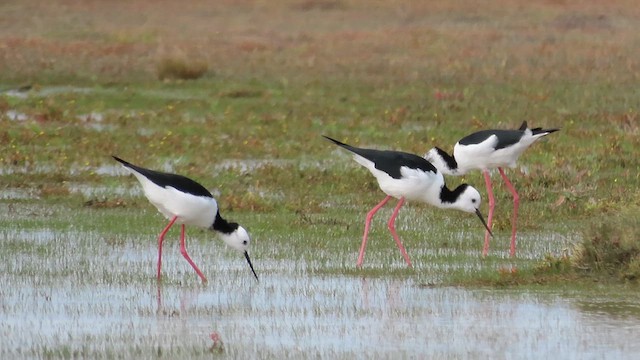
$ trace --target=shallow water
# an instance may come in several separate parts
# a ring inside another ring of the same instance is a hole
[[[423,286],[411,275],[404,278],[366,278],[336,275],[314,275],[306,270],[319,266],[302,261],[261,260],[260,252],[251,253],[261,282],[254,280],[241,256],[221,245],[198,241],[202,234],[194,232],[188,251],[209,279],[208,285],[201,285],[193,271],[179,254],[174,233],[166,242],[163,261],[164,285],[158,286],[155,279],[156,246],[153,238],[92,232],[5,229],[0,232],[0,241],[7,247],[20,248],[19,254],[0,262],[1,295],[0,310],[0,358],[12,358],[42,356],[139,357],[210,357],[213,353],[231,358],[283,358],[287,357],[358,358],[545,358],[635,358],[640,351],[640,306],[635,298],[605,294],[594,296],[562,291],[480,290]],[[221,340],[213,347],[212,333]],[[346,261],[346,257],[334,260],[338,263]]]

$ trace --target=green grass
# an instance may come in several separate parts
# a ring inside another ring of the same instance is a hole
[[[154,235],[151,227],[133,225],[148,222],[126,217],[141,210],[152,213],[144,199],[114,194],[118,186],[136,187],[134,179],[100,174],[101,166],[115,167],[111,153],[153,169],[167,167],[192,177],[218,192],[223,213],[244,223],[258,240],[254,247],[276,258],[291,255],[269,253],[269,246],[291,246],[293,256],[312,257],[316,249],[356,257],[365,212],[383,196],[369,174],[319,135],[326,134],[356,145],[405,150],[421,154],[436,144],[449,150],[462,135],[483,128],[515,128],[525,119],[531,125],[563,129],[530,148],[519,162],[527,171],[509,171],[522,199],[519,225],[522,234],[554,233],[573,238],[603,213],[615,220],[621,210],[640,201],[637,150],[640,145],[638,129],[638,33],[630,24],[639,16],[626,2],[616,2],[602,20],[599,4],[586,5],[577,16],[570,7],[541,4],[521,8],[511,3],[486,5],[469,18],[465,4],[429,5],[409,2],[372,9],[365,3],[357,1],[328,6],[296,6],[282,1],[268,8],[260,22],[250,18],[243,5],[215,5],[212,11],[220,16],[212,23],[196,16],[202,7],[144,6],[149,20],[141,26],[129,16],[116,16],[110,5],[98,4],[95,13],[63,4],[29,12],[18,3],[2,5],[16,15],[0,33],[5,56],[0,59],[0,88],[34,84],[27,99],[0,94],[1,188],[32,190],[35,199],[0,201],[15,208],[63,206],[78,227],[122,234],[134,227],[143,235]],[[415,206],[417,215],[407,216],[400,235],[410,249],[445,247],[460,222],[467,230],[464,244],[452,249],[466,255],[433,257],[417,252],[415,264],[438,262],[461,264],[478,261],[482,231],[470,216]],[[531,259],[491,258],[480,262],[480,271],[454,271],[440,280],[454,284],[488,281],[492,284],[531,282],[541,263],[562,256],[566,244],[551,246]],[[168,53],[196,54],[191,61],[204,61],[210,72],[196,80],[158,81],[156,64]],[[414,273],[429,280],[434,274],[385,268],[386,256],[368,260],[384,267],[354,271],[350,262],[336,268],[315,269],[329,273],[401,276]],[[496,242],[503,245],[510,228],[510,199],[502,184],[497,182]],[[383,219],[378,220],[370,252],[394,253]],[[12,222],[23,228],[64,227],[70,219],[32,218],[25,216]],[[229,159],[275,161],[250,172],[238,168],[220,172],[216,167]],[[87,197],[70,190],[73,183],[107,187],[107,195]],[[483,180],[478,173],[447,180],[453,187],[463,181],[483,189]],[[168,32],[162,25],[177,12],[191,21],[178,20],[180,32]],[[57,15],[87,20],[82,28],[67,30]],[[30,23],[39,11],[48,11],[44,25],[23,30],[19,22]],[[11,109],[28,115],[28,121],[14,121],[4,115]],[[274,21],[284,13],[294,16],[291,22]],[[101,120],[85,119],[90,112],[100,113]],[[46,91],[62,84],[73,89]]]

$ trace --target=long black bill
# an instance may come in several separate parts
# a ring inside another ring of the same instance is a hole
[[[479,209],[476,209],[476,212],[475,212],[479,218],[486,229],[493,238],[493,235],[487,224],[484,219]]]
[[[247,261],[257,281],[259,281],[258,278],[258,277],[254,269],[247,251],[245,251],[244,254]]]

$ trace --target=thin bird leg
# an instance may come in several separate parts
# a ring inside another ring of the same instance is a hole
[[[168,224],[160,234],[158,240],[158,252],[157,273],[157,280],[161,282],[161,273],[162,251],[162,246],[165,234],[166,234],[175,222],[177,220],[177,216],[174,216],[170,221]]]
[[[357,267],[361,267],[363,262],[365,249],[366,247],[367,239],[371,221],[375,213],[387,203],[391,198],[391,196],[386,196],[382,201],[369,211],[366,217],[364,233],[362,243],[357,261]]]
[[[512,218],[512,231],[510,249],[510,256],[513,257],[515,256],[516,248],[516,243],[517,221],[519,202],[519,196],[515,188],[506,176],[502,168],[498,168],[501,175],[505,183],[509,189],[513,197],[513,206],[514,206]]]
[[[162,289],[161,282],[158,282],[157,285],[157,312],[159,315],[162,308]]]
[[[400,251],[403,256],[409,267],[413,267],[412,266],[410,259],[405,249],[396,232],[395,227],[395,221],[397,217],[398,213],[400,209],[403,205],[405,201],[405,197],[401,197],[396,206],[388,223],[388,227],[393,237],[397,244]]]
[[[193,268],[200,277],[202,279],[203,283],[207,283],[207,279],[206,278],[189,256],[187,252],[185,241],[185,225],[183,224],[181,228],[180,249],[181,254],[182,254],[187,261]]]
[[[494,211],[495,201],[491,183],[489,170],[484,169],[483,173],[485,180],[487,191],[489,203],[489,211],[487,221],[487,225],[489,229],[492,229],[492,223]],[[483,250],[483,257],[487,256],[489,248],[489,241],[491,235],[489,231],[485,231],[485,240]]]

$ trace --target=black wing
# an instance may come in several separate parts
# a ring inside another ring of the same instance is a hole
[[[393,178],[398,179],[402,178],[400,170],[402,166],[412,169],[418,169],[427,172],[437,173],[437,169],[429,162],[425,159],[417,155],[405,152],[368,149],[359,148],[348,145],[329,137],[322,135],[327,139],[344,148],[373,162],[376,169],[383,171]]]
[[[459,144],[464,145],[472,145],[481,143],[486,140],[493,135],[497,136],[498,142],[495,148],[496,150],[508,147],[516,143],[521,139],[524,134],[524,130],[484,130],[469,135],[463,138],[459,142]]]
[[[175,174],[167,173],[146,169],[132,164],[115,156],[112,157],[125,166],[132,169],[141,174],[160,187],[172,187],[182,192],[197,196],[209,197],[213,197],[209,191],[197,182],[184,176]]]

